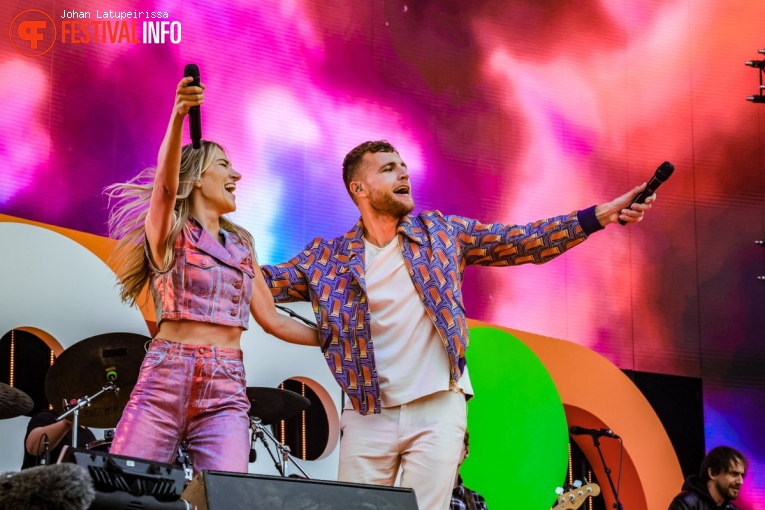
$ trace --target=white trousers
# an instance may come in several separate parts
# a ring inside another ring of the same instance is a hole
[[[400,467],[402,472],[400,486],[414,488],[420,510],[449,510],[452,490],[466,429],[466,401],[463,392],[441,391],[400,406],[383,408],[381,413],[363,416],[352,410],[345,410],[341,417],[342,436],[339,455],[339,480],[354,483],[393,486]]]

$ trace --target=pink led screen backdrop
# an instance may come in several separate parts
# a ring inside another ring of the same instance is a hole
[[[237,190],[238,210],[233,217],[254,233],[261,262],[285,261],[317,235],[337,236],[352,227],[358,215],[342,184],[340,164],[345,153],[363,140],[385,138],[395,145],[410,168],[417,207],[493,221],[522,223],[607,201],[649,178],[665,159],[675,164],[675,174],[659,191],[659,203],[637,228],[610,227],[562,258],[541,267],[467,269],[464,293],[468,317],[576,342],[603,354],[620,368],[703,378],[707,446],[727,443],[744,451],[753,461],[740,501],[745,508],[765,507],[765,441],[759,431],[765,419],[765,284],[756,277],[765,274],[765,251],[753,242],[763,237],[763,106],[744,99],[758,92],[758,71],[743,64],[765,46],[765,4],[760,1],[694,0],[589,0],[580,2],[524,0],[432,1],[136,1],[3,1],[0,12],[10,35],[0,46],[0,213],[101,235],[106,234],[106,202],[100,190],[153,164],[170,114],[174,91],[186,63],[198,63],[207,91],[202,111],[203,137],[221,142],[243,177]],[[27,56],[15,48],[13,20],[28,8],[46,12],[57,27],[56,43],[42,56]]]

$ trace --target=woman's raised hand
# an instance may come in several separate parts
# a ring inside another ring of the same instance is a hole
[[[182,117],[187,115],[191,107],[198,106],[204,102],[204,84],[200,84],[200,86],[190,86],[189,84],[193,81],[194,77],[184,77],[179,83],[176,90],[175,113]]]

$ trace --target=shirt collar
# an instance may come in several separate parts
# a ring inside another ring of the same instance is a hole
[[[425,243],[425,232],[421,226],[415,224],[414,219],[410,214],[401,219],[397,227],[397,233],[405,235],[411,240],[421,245]],[[347,249],[352,255],[356,255],[359,251],[363,249],[364,243],[363,231],[364,231],[363,221],[360,217],[356,224],[344,237],[347,243]]]
[[[235,236],[221,228],[220,232],[224,239],[224,245],[221,245],[204,227],[197,219],[189,215],[187,226],[189,226],[190,236],[190,240],[196,248],[214,257],[222,262],[235,267],[240,264],[242,260],[248,256],[250,250],[235,250]]]
[[[363,220],[360,218],[352,229],[343,236],[344,243],[350,259],[363,252],[364,247],[363,226]]]
[[[397,232],[405,235],[413,241],[420,245],[424,244],[425,238],[425,233],[422,227],[415,224],[413,217],[411,215],[407,215],[398,223]]]

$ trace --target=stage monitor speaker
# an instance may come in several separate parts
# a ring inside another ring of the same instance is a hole
[[[273,510],[277,509],[304,510],[419,510],[413,489],[354,484],[329,481],[247,474],[241,474],[217,471],[204,471],[197,475],[184,491],[181,498],[199,510]]]
[[[188,510],[192,507],[186,502],[179,499],[184,488],[185,474],[183,469],[173,465],[93,450],[65,447],[60,456],[58,465],[73,463],[84,468],[86,474],[90,476],[96,496],[88,510]]]

